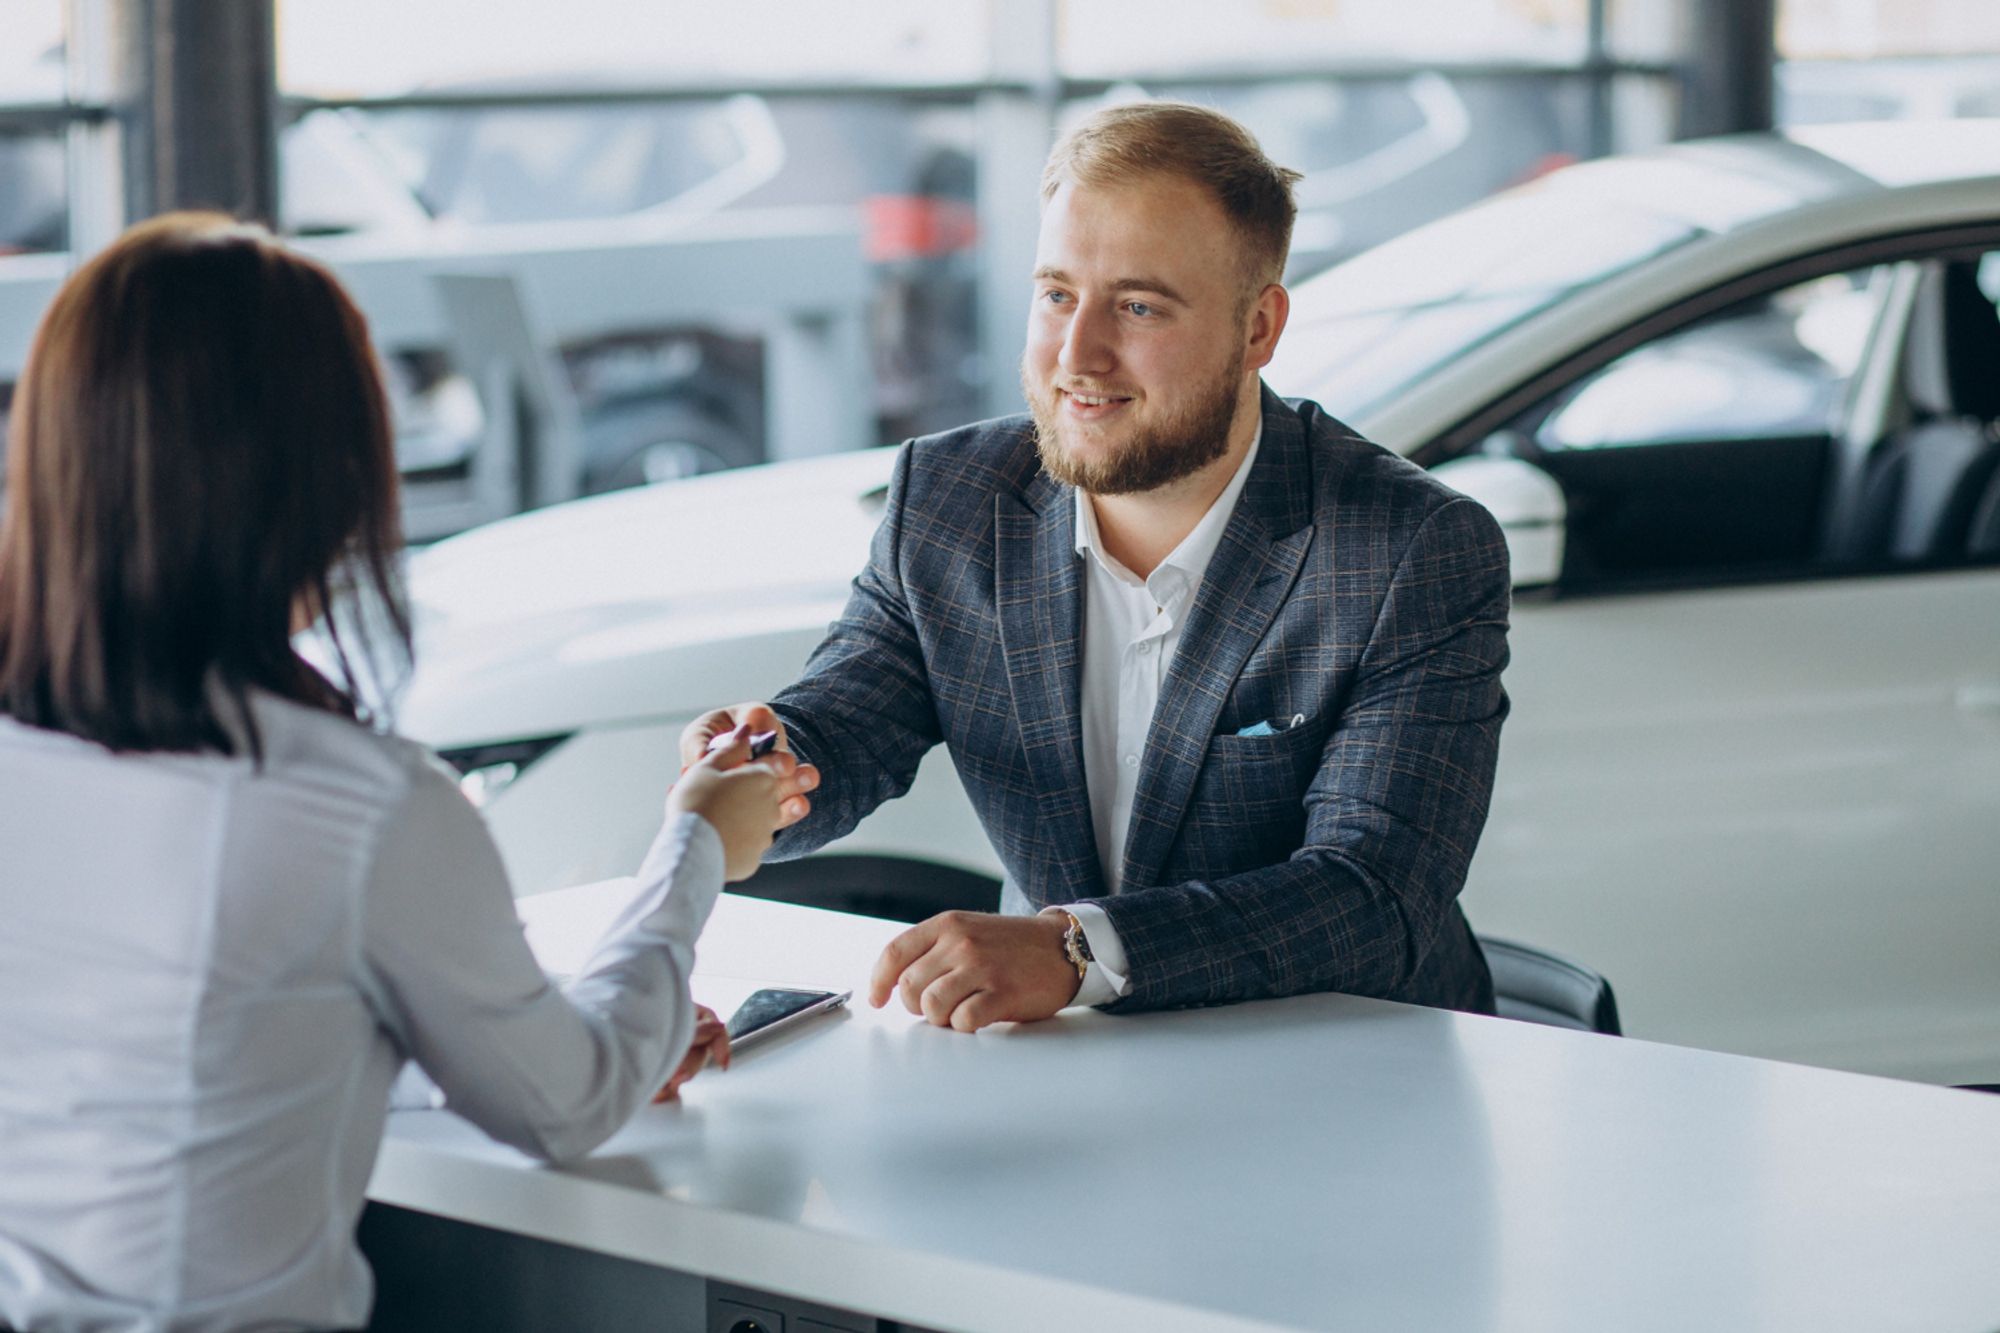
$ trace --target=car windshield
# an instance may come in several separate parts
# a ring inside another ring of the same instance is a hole
[[[1581,189],[1576,177],[1590,174],[1594,186],[1606,185],[1601,173],[1583,167],[1503,194],[1396,238],[1307,280],[1293,291],[1290,323],[1267,377],[1282,394],[1313,397],[1341,417],[1363,419],[1426,376],[1465,352],[1573,293],[1761,209],[1738,210],[1729,220],[1687,207],[1662,208],[1623,190]]]

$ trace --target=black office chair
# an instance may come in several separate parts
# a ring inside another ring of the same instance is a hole
[[[913,924],[950,909],[993,913],[999,906],[1000,880],[977,872],[915,858],[881,855],[827,854],[764,865],[753,877],[730,890],[746,896],[888,919]]]
[[[1587,967],[1554,953],[1509,941],[1482,936],[1478,937],[1493,976],[1498,1014],[1506,1018],[1610,1035],[1622,1035],[1613,989],[1605,978]]]

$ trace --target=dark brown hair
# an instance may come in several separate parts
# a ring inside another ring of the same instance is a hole
[[[0,710],[29,725],[71,733],[120,751],[237,751],[261,752],[247,693],[254,688],[360,720],[377,720],[360,682],[381,698],[409,661],[410,623],[395,564],[401,544],[393,434],[364,319],[329,272],[257,229],[220,215],[177,213],[136,225],[67,279],[40,323],[14,403],[0,550]],[[294,651],[294,621],[321,620],[337,685]]]
[[[1177,175],[1208,191],[1235,226],[1245,245],[1245,278],[1255,292],[1282,277],[1297,211],[1291,188],[1301,174],[1273,163],[1245,127],[1219,111],[1185,102],[1151,101],[1118,105],[1099,110],[1057,144],[1046,163],[1041,184],[1042,199],[1050,199],[1065,181],[1100,186],[1124,184],[1154,174]]]

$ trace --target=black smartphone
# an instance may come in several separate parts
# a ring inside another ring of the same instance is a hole
[[[852,992],[777,988],[756,990],[730,1017],[726,1025],[732,1052],[803,1021],[810,1016],[840,1008],[851,996]]]

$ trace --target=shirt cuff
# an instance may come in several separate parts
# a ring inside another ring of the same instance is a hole
[[[1068,912],[1076,917],[1092,956],[1071,1007],[1105,1005],[1130,993],[1129,964],[1119,936],[1103,909],[1092,903],[1079,902],[1045,908],[1044,912]]]
[[[563,980],[563,988],[576,999],[577,987],[603,968],[617,965],[610,960],[636,946],[674,942],[688,952],[681,965],[685,972],[701,932],[724,886],[725,850],[718,831],[705,818],[692,812],[680,812],[665,822],[641,864],[635,882],[637,892],[601,934],[579,973]]]
[[[635,876],[643,884],[672,884],[678,892],[693,893],[707,900],[699,915],[705,921],[708,907],[722,890],[725,867],[725,849],[718,831],[705,817],[691,811],[680,811],[664,822]]]

